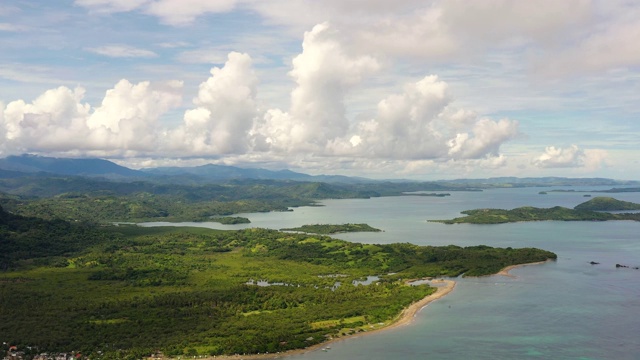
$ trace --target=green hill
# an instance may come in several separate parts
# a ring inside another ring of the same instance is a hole
[[[596,197],[588,201],[578,205],[573,209],[578,210],[603,211],[615,211],[636,210],[640,210],[640,204],[624,201],[618,200],[614,198],[608,197]]]

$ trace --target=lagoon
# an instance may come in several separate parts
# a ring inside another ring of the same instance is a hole
[[[565,192],[538,194],[550,188],[489,189],[482,192],[453,192],[447,197],[408,196],[322,201],[321,206],[295,208],[293,212],[239,214],[251,220],[252,224],[226,225],[215,223],[185,223],[175,224],[227,229],[262,227],[275,229],[320,223],[365,223],[385,231],[378,233],[347,233],[334,236],[349,241],[369,243],[411,242],[420,245],[484,245],[506,247],[538,247],[558,253],[558,261],[511,270],[515,278],[500,276],[457,279],[458,285],[452,293],[424,308],[410,325],[374,334],[348,339],[332,344],[329,352],[317,350],[286,358],[292,360],[344,359],[640,359],[640,270],[616,269],[615,264],[640,266],[640,222],[624,221],[596,222],[535,222],[487,225],[428,223],[433,219],[447,219],[459,216],[460,211],[478,208],[512,208],[529,205],[539,207],[565,206],[571,207],[588,200],[582,195],[599,193]],[[618,193],[605,195],[621,200],[640,203],[640,193]],[[575,190],[603,190],[609,188],[588,188],[566,187]],[[168,224],[148,223],[154,226]],[[594,260],[600,265],[590,265]]]

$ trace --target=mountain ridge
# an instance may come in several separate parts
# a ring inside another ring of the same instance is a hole
[[[265,180],[319,182],[353,184],[380,183],[388,182],[419,183],[427,181],[396,179],[380,180],[340,175],[311,175],[286,169],[272,170],[261,168],[245,168],[227,165],[210,164],[188,167],[158,167],[135,170],[115,163],[109,160],[97,158],[62,158],[23,154],[0,158],[0,178],[17,178],[25,176],[47,177],[52,175],[94,177],[100,177],[105,179],[126,181],[149,180],[162,183],[182,183],[201,184],[229,181]],[[557,186],[640,185],[639,181],[598,178],[572,178],[552,176],[548,177],[501,177],[428,181],[432,183],[463,185],[480,188],[503,187]]]

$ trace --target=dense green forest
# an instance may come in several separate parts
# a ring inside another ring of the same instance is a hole
[[[332,234],[352,232],[380,232],[380,229],[374,228],[367,224],[322,224],[304,225],[300,227],[290,228],[284,228],[280,231],[294,231],[307,233],[324,234]]]
[[[506,266],[556,258],[555,254],[537,249],[500,249],[483,246],[465,247],[451,246],[441,247],[419,246],[405,243],[382,245],[352,243],[323,236],[289,233],[260,229],[221,231],[198,228],[145,228],[129,225],[96,227],[81,223],[25,217],[0,210],[0,251],[3,270],[0,274],[0,341],[31,348],[34,353],[75,351],[94,358],[138,358],[160,351],[168,356],[275,352],[310,346],[332,337],[364,331],[389,322],[405,307],[435,290],[426,286],[407,286],[404,280],[423,277],[492,274]],[[376,274],[381,278],[377,285],[355,286],[352,281]],[[266,286],[251,285],[260,280]]]
[[[578,205],[573,209],[558,206],[550,208],[521,207],[510,210],[498,209],[484,209],[468,210],[461,212],[467,216],[446,220],[429,220],[433,222],[439,222],[447,224],[469,223],[474,224],[495,224],[528,221],[597,221],[620,220],[629,220],[640,221],[640,214],[636,213],[610,213],[601,211],[630,210],[640,209],[640,204],[621,201],[611,198],[596,197],[584,203]]]

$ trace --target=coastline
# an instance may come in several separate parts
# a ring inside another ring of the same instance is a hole
[[[508,266],[502,269],[496,274],[494,275],[499,275],[514,278],[516,278],[516,276],[509,273],[509,271],[510,271],[516,268],[528,266],[533,265],[540,265],[552,261],[552,259],[548,259],[548,260],[536,262],[513,265]]]
[[[329,340],[306,348],[290,350],[285,352],[273,354],[230,355],[209,356],[202,359],[209,360],[259,360],[278,359],[285,358],[290,356],[302,354],[324,348],[333,343],[344,340],[360,336],[364,336],[396,328],[410,324],[418,312],[428,304],[449,294],[456,287],[456,282],[452,280],[442,279],[433,279],[431,282],[445,285],[434,287],[438,290],[424,298],[413,303],[407,307],[394,319],[388,324],[382,327],[364,332],[333,338]]]
[[[393,329],[410,324],[418,312],[430,303],[445,296],[455,289],[456,283],[454,280],[446,279],[431,279],[430,283],[445,284],[442,286],[435,286],[437,291],[413,303],[404,309],[399,315],[384,326],[364,332],[332,338],[326,341],[306,348],[289,350],[281,353],[236,355],[230,355],[208,356],[200,358],[206,360],[262,360],[281,359],[310,352],[329,347],[330,344],[349,339],[361,336],[365,336],[384,331]],[[499,275],[515,278],[517,277],[509,273],[512,269],[533,265],[538,265],[553,261],[553,258],[548,260],[507,266],[491,276]]]

